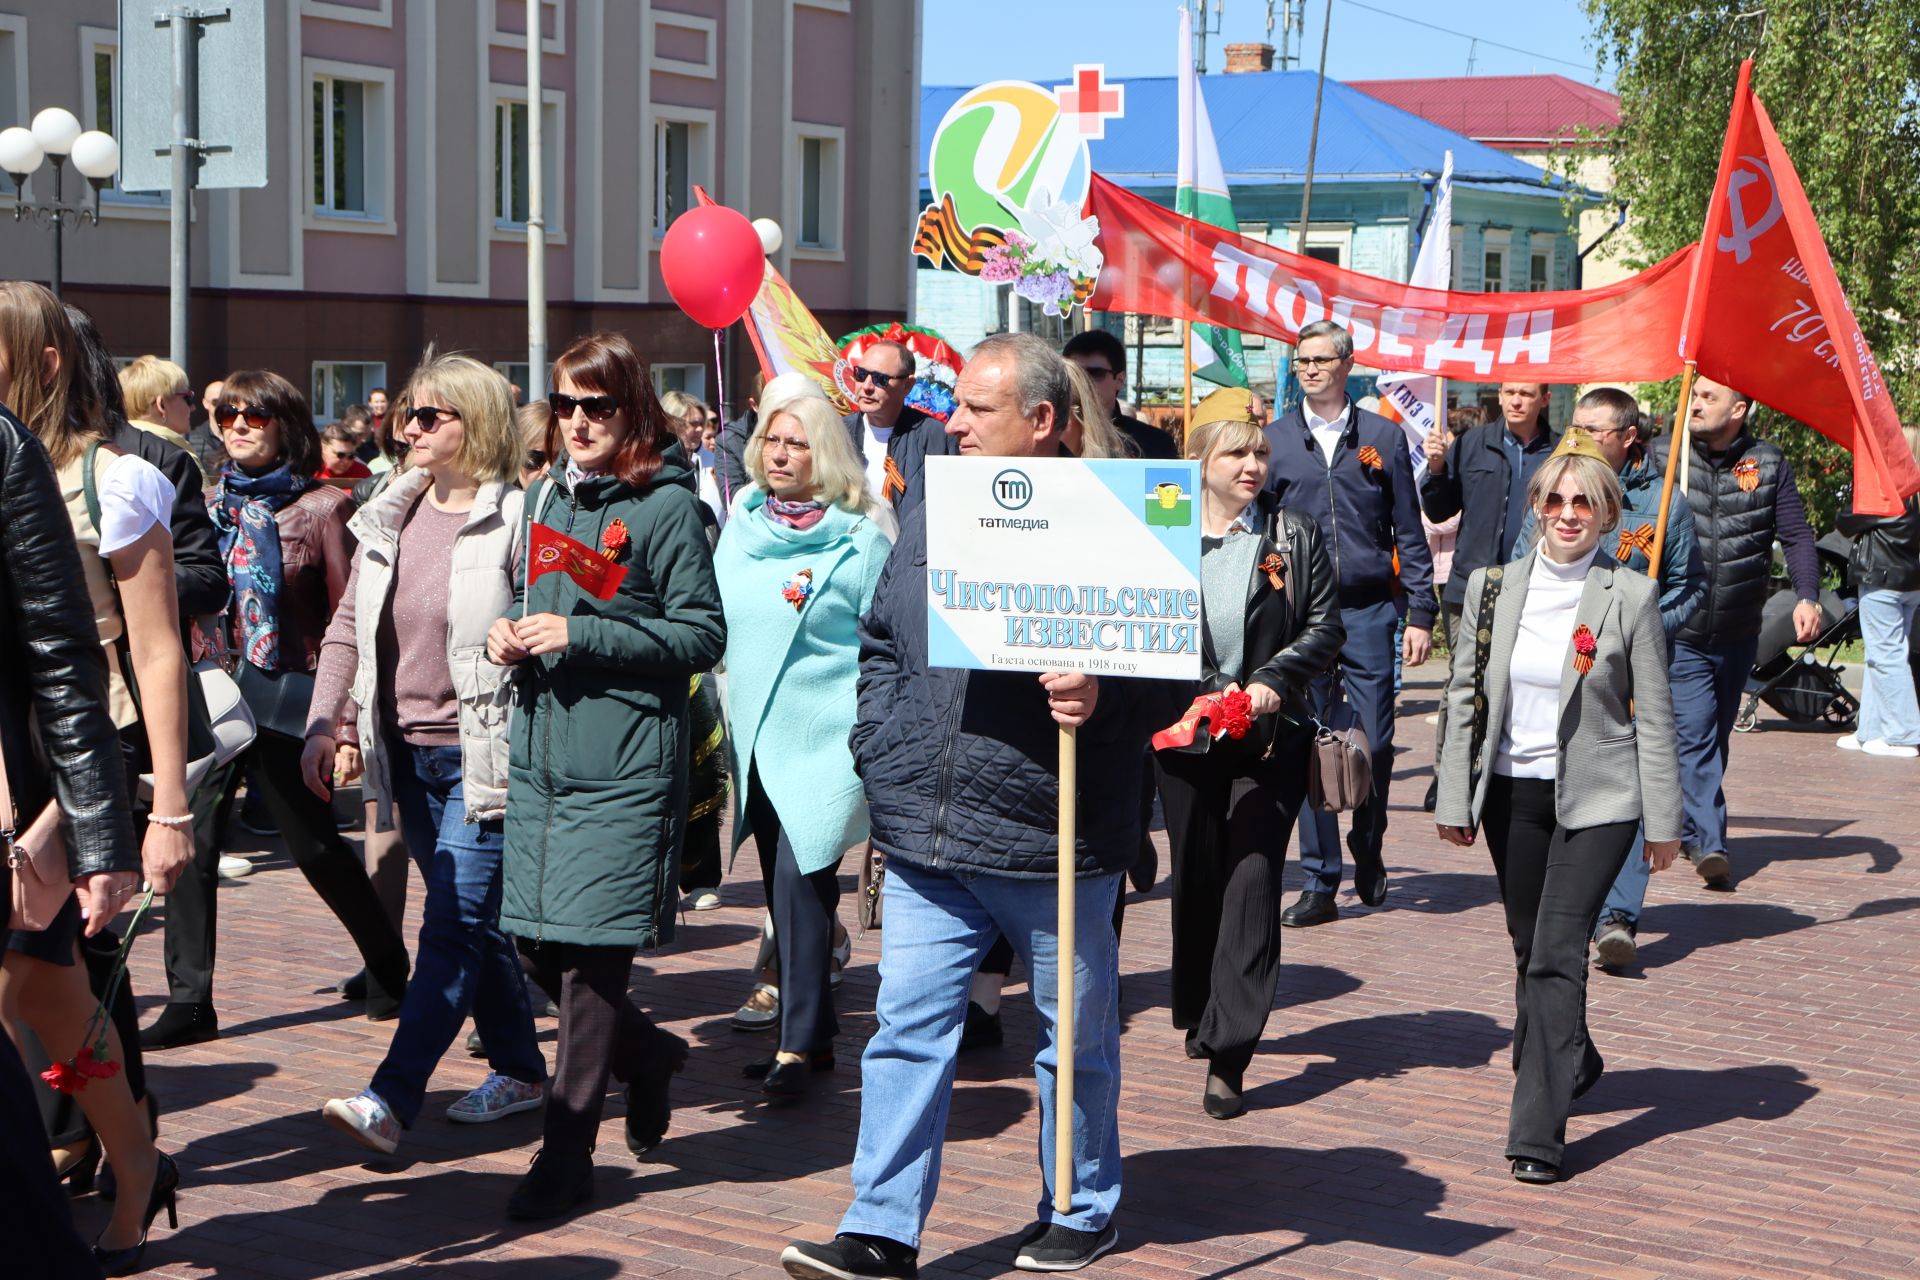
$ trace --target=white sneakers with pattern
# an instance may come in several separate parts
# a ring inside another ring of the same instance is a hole
[[[450,1121],[460,1123],[486,1123],[516,1113],[537,1109],[544,1102],[544,1085],[525,1083],[500,1073],[490,1072],[483,1083],[449,1106],[445,1117]]]
[[[397,1148],[401,1133],[401,1126],[385,1102],[370,1090],[364,1090],[351,1098],[330,1100],[323,1106],[323,1116],[328,1124],[365,1146],[384,1154],[392,1154]]]

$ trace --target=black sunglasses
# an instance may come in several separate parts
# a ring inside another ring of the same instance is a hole
[[[438,430],[442,423],[442,415],[448,420],[458,420],[461,416],[457,410],[431,405],[421,405],[409,409],[401,419],[402,424],[408,421],[416,423],[422,433],[430,434]]]
[[[615,397],[608,395],[596,395],[576,397],[555,392],[548,397],[549,408],[560,419],[571,419],[576,408],[584,412],[589,419],[600,422],[606,421],[619,411],[620,405]]]
[[[532,449],[527,451],[523,465],[524,470],[538,470],[546,466],[548,460],[546,452],[542,449]]]
[[[237,418],[244,416],[248,424],[256,429],[262,429],[273,421],[275,416],[272,411],[262,407],[250,406],[243,409],[231,404],[223,404],[216,407],[212,416],[217,423],[223,426],[229,425]]]
[[[851,376],[857,382],[873,381],[878,389],[885,390],[895,381],[903,380],[907,375],[899,374],[890,374],[867,369],[857,365],[851,368]]]

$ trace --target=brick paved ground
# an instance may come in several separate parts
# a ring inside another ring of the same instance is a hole
[[[1249,1114],[1221,1125],[1198,1109],[1202,1074],[1166,1021],[1166,886],[1132,905],[1124,950],[1126,1192],[1122,1251],[1098,1273],[1131,1276],[1306,1276],[1913,1277],[1920,1268],[1920,1080],[1920,876],[1902,854],[1920,835],[1912,765],[1840,756],[1829,737],[1780,727],[1738,739],[1732,789],[1738,892],[1711,894],[1685,869],[1657,878],[1643,932],[1644,971],[1592,983],[1592,1023],[1612,1069],[1571,1120],[1567,1183],[1539,1190],[1512,1182],[1501,1157],[1508,1089],[1509,953],[1484,854],[1440,846],[1416,805],[1429,771],[1433,689],[1409,689],[1385,910],[1354,908],[1337,925],[1289,934],[1279,1004],[1249,1078]],[[859,1103],[857,1050],[870,1030],[877,939],[860,944],[844,992],[843,1067],[809,1104],[770,1111],[743,1085],[738,1067],[769,1045],[726,1026],[743,992],[759,914],[758,884],[739,874],[726,887],[727,909],[695,916],[674,948],[635,967],[639,998],[697,1046],[678,1088],[674,1127],[652,1163],[636,1165],[621,1144],[619,1102],[610,1100],[595,1212],[545,1232],[508,1225],[501,1206],[538,1140],[537,1115],[469,1129],[434,1117],[484,1070],[457,1050],[436,1076],[427,1114],[396,1158],[368,1161],[319,1122],[318,1105],[365,1083],[389,1036],[322,989],[355,966],[346,939],[285,860],[270,856],[250,881],[223,890],[219,1010],[228,1035],[216,1044],[156,1055],[149,1070],[166,1107],[162,1142],[184,1169],[181,1230],[156,1234],[156,1274],[175,1277],[459,1276],[490,1280],[631,1276],[769,1276],[788,1237],[828,1235],[843,1205]],[[923,1256],[928,1276],[1001,1275],[1036,1198],[1031,1006],[1012,994],[1005,1049],[965,1061],[948,1139],[946,1176]],[[162,991],[157,937],[136,956],[139,991]]]

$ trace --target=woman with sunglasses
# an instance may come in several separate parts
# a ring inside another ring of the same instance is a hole
[[[487,648],[495,663],[517,667],[516,713],[512,721],[501,927],[516,936],[528,969],[560,1009],[559,1045],[540,1151],[507,1205],[511,1217],[534,1220],[565,1214],[592,1195],[594,1149],[609,1074],[626,1085],[626,1143],[637,1154],[660,1143],[670,1121],[669,1081],[685,1062],[686,1042],[656,1027],[627,994],[635,950],[671,941],[688,798],[690,680],[720,659],[726,637],[719,596],[686,461],[637,351],[623,334],[597,333],[578,340],[554,361],[547,452],[555,467],[528,492],[530,579],[518,608],[492,624]],[[556,532],[585,550],[551,541]],[[573,567],[569,556],[603,562]]]
[[[1571,430],[1529,482],[1528,499],[1541,534],[1536,548],[1511,564],[1476,569],[1468,582],[1450,686],[1435,819],[1442,839],[1466,848],[1484,828],[1515,953],[1514,1089],[1506,1151],[1515,1179],[1535,1184],[1557,1181],[1570,1105],[1597,1082],[1605,1064],[1588,1036],[1585,1004],[1588,945],[1602,904],[1644,821],[1646,857],[1655,871],[1670,866],[1678,850],[1682,815],[1664,633],[1654,581],[1622,567],[1598,546],[1619,521],[1623,498],[1616,472],[1585,433]]]
[[[210,504],[234,594],[232,641],[242,663],[237,677],[260,726],[252,751],[254,774],[294,863],[352,937],[367,972],[366,1015],[377,1022],[397,1015],[405,992],[408,961],[401,935],[382,904],[358,856],[337,830],[331,804],[307,788],[300,765],[314,676],[328,623],[344,594],[351,568],[352,542],[346,523],[352,502],[344,491],[318,482],[319,444],[307,404],[297,389],[272,371],[244,371],[228,376],[213,414],[229,459]]]
[[[145,770],[153,776],[153,799],[140,849],[122,849],[110,865],[111,884],[90,880],[85,910],[80,895],[69,895],[46,929],[11,932],[0,967],[0,1017],[16,1042],[30,1029],[53,1062],[71,1063],[86,1045],[99,998],[90,986],[82,940],[98,938],[137,892],[140,871],[153,889],[164,894],[192,859],[192,817],[187,806],[187,667],[181,635],[169,520],[175,495],[172,484],[150,463],[105,444],[111,430],[100,388],[90,381],[82,348],[61,303],[37,283],[0,282],[0,396],[44,446],[64,500],[108,673],[108,708],[119,734],[129,794]],[[158,1153],[147,1108],[144,1066],[128,1008],[106,1024],[107,1060],[122,1067],[72,1095],[113,1165],[120,1194],[93,1253],[108,1275],[126,1275],[141,1270],[148,1228],[161,1206],[172,1207],[180,1176],[171,1159]],[[98,1147],[68,1167],[77,1184],[93,1174]],[[32,1143],[39,1135],[8,1134],[8,1143]]]
[[[363,777],[384,818],[396,813],[427,888],[415,970],[390,1048],[366,1089],[322,1108],[326,1121],[377,1152],[391,1153],[420,1114],[431,1073],[471,1012],[493,1068],[483,1083],[447,1108],[449,1121],[480,1124],[540,1106],[546,1075],[517,955],[498,925],[507,763],[508,670],[486,660],[486,632],[512,601],[522,558],[522,494],[511,482],[522,455],[507,381],[469,356],[447,355],[424,361],[409,384],[410,409],[400,428],[409,445],[409,468],[351,522],[359,543],[348,588],[323,643],[302,763],[307,788],[324,801],[331,780]]]

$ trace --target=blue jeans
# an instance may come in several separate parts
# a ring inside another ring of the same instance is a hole
[[[1757,651],[1758,636],[1710,647],[1679,638],[1673,640],[1670,679],[1684,807],[1684,842],[1704,853],[1727,852],[1727,814],[1723,786],[1731,735]]]
[[[406,846],[421,871],[426,891],[415,965],[390,1047],[369,1086],[388,1105],[402,1125],[410,1127],[419,1114],[431,1075],[471,1012],[493,1070],[526,1083],[544,1083],[547,1074],[516,949],[498,927],[502,889],[503,830],[501,821],[467,822],[459,747],[413,747],[392,739],[388,754],[395,806]]]
[[[1109,922],[1121,879],[1119,874],[1079,879],[1077,897],[1072,1212],[1060,1215],[1053,1209],[1057,985],[1056,882],[934,870],[891,858],[885,875],[877,1030],[863,1053],[861,1122],[852,1171],[854,1199],[838,1230],[882,1236],[917,1248],[937,1187],[958,1049],[973,973],[996,936],[1005,935],[1026,965],[1040,1028],[1034,1066],[1041,1113],[1039,1153],[1043,1185],[1038,1218],[1088,1232],[1104,1229],[1120,1197],[1122,1168],[1116,1107],[1120,1084],[1117,943]]]
[[[1368,801],[1353,812],[1349,842],[1357,864],[1377,866],[1381,859],[1394,752],[1394,647],[1400,617],[1393,603],[1389,601],[1371,605],[1341,607],[1347,635],[1339,657],[1346,696],[1366,734],[1372,753],[1373,792]],[[1343,874],[1338,815],[1303,806],[1300,817],[1300,859],[1307,891],[1336,892]],[[1324,715],[1331,691],[1328,676],[1313,681],[1311,694],[1316,712]]]
[[[1916,699],[1913,671],[1909,664],[1909,645],[1920,622],[1920,591],[1871,590],[1860,593],[1859,610],[1865,646],[1866,667],[1856,735],[1862,741],[1883,740],[1891,744],[1920,746],[1920,703]]]
[[[1609,915],[1619,914],[1636,926],[1642,910],[1652,870],[1645,857],[1644,827],[1637,827],[1625,862],[1609,890],[1600,918],[1602,925]],[[1600,930],[1596,927],[1596,938]]]

